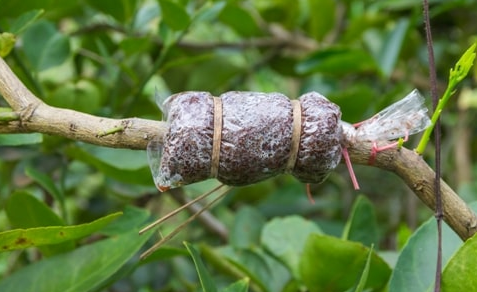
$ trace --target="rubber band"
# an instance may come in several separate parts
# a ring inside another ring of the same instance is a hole
[[[301,116],[301,106],[299,100],[290,100],[293,110],[293,124],[290,155],[286,165],[286,169],[289,173],[294,169],[296,162],[297,157],[300,143],[302,117]]]
[[[213,128],[214,126],[213,138],[212,153],[211,168],[211,177],[216,178],[218,175],[219,166],[220,158],[220,149],[222,133],[222,125],[223,115],[222,102],[221,98],[213,97],[214,107],[214,121]]]

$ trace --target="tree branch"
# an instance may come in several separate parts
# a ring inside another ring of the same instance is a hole
[[[0,57],[0,92],[13,110],[20,115],[20,121],[0,122],[0,133],[24,133],[35,132],[60,136],[71,139],[107,147],[137,149],[145,149],[148,142],[155,137],[162,138],[166,131],[166,124],[162,122],[136,118],[120,119],[103,118],[66,109],[62,109],[48,106],[30,92],[15,75],[4,61]],[[433,182],[435,173],[424,161],[421,157],[411,150],[403,148],[399,150],[388,150],[378,153],[374,166],[396,173],[427,206],[433,210],[435,207],[434,188]],[[444,215],[444,219],[455,232],[464,240],[472,236],[477,230],[477,217],[473,212],[446,183],[442,181],[442,195]],[[351,146],[348,150],[352,161],[359,164],[367,164],[370,155],[371,143],[360,143]]]
[[[268,32],[267,36],[251,38],[238,42],[213,42],[201,43],[181,41],[175,45],[178,47],[195,51],[204,50],[209,51],[213,49],[231,49],[240,50],[250,48],[286,48],[295,53],[300,52],[308,53],[317,49],[318,45],[316,41],[297,32],[290,32],[282,28],[277,24],[265,26],[264,30]],[[118,32],[130,37],[145,38],[154,43],[159,49],[165,45],[163,39],[154,35],[137,32],[132,33],[122,26],[105,23],[96,23],[80,28],[71,34],[74,36],[106,31]]]
[[[157,136],[162,137],[166,130],[166,125],[162,122],[136,118],[114,119],[99,117],[75,111],[48,106],[30,92],[11,70],[2,58],[0,58],[0,92],[11,107],[20,117],[19,121],[0,124],[0,133],[32,133],[36,132],[45,134],[56,135],[71,139],[107,147],[137,149],[145,149],[149,141]]]
[[[405,148],[399,149],[392,149],[384,151],[378,153],[375,163],[376,167],[396,173],[420,199],[420,200],[432,210],[434,210],[436,202],[434,186],[435,173],[419,155],[413,151]],[[444,220],[464,241],[477,232],[477,217],[469,207],[442,179],[441,185]],[[361,143],[354,145],[348,149],[351,159],[354,163],[367,165],[373,143]]]

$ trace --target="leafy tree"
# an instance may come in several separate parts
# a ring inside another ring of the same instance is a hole
[[[311,186],[316,204],[308,203],[304,185],[285,175],[250,186],[234,189],[215,208],[202,214],[178,235],[143,261],[137,257],[157,240],[157,229],[138,236],[138,231],[152,220],[218,185],[214,179],[161,194],[154,189],[144,150],[148,141],[166,131],[154,97],[189,90],[211,91],[215,96],[230,90],[277,91],[293,98],[311,90],[318,91],[340,106],[343,120],[354,123],[366,119],[415,88],[429,92],[421,3],[414,1],[312,1],[180,1],[173,0],[27,1],[2,1],[0,12],[0,123],[0,275],[0,291],[253,291],[426,291],[433,285],[437,237],[433,215],[432,168],[432,153],[425,151],[422,158],[406,148],[380,152],[375,167],[355,165],[362,190],[354,192],[345,168],[340,165],[324,184]],[[462,81],[443,117],[443,187],[445,221],[443,258],[445,265],[442,282],[444,291],[475,291],[477,220],[475,216],[477,193],[475,131],[475,68],[471,78]],[[449,71],[475,39],[476,0],[430,1],[440,93],[446,89]],[[354,163],[367,165],[370,142],[349,149]],[[190,215],[180,214],[159,227],[164,236]],[[418,142],[413,138],[403,146],[413,148]]]

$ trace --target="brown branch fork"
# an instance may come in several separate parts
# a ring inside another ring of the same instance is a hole
[[[8,103],[18,119],[13,118],[5,121],[0,121],[0,133],[40,133],[60,136],[97,145],[115,148],[146,149],[147,143],[155,137],[163,137],[166,131],[166,124],[163,122],[137,118],[114,119],[99,117],[67,109],[56,108],[46,104],[29,91],[11,70],[4,60],[0,57],[0,93]],[[434,172],[421,157],[413,151],[402,148],[383,151],[377,154],[374,166],[396,173],[408,186],[431,210],[435,210],[434,183]],[[441,182],[443,209],[445,222],[465,241],[477,231],[477,217],[464,201],[443,181]],[[359,142],[348,148],[352,162],[367,165],[372,146],[370,142]]]

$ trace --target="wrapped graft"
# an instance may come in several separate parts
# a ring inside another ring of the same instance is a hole
[[[345,148],[362,141],[391,140],[421,132],[431,124],[423,98],[415,89],[408,96],[386,108],[371,118],[356,125],[351,125],[340,120],[341,114],[339,107],[318,93],[312,92],[302,95],[298,100],[291,100],[279,93],[239,92],[227,92],[216,98],[206,92],[184,92],[169,97],[161,107],[167,116],[169,127],[162,146],[158,141],[152,141],[148,146],[148,156],[154,180],[159,190],[164,191],[171,188],[204,180],[213,177],[226,184],[234,186],[252,184],[282,173],[290,173],[304,183],[321,183],[340,161],[341,155],[345,157],[355,188],[359,188]],[[396,144],[390,144],[383,149],[388,149]]]
[[[214,177],[225,184],[236,186],[255,183],[282,173],[290,173],[302,182],[309,183],[321,183],[340,161],[342,132],[340,108],[316,92],[310,92],[300,97],[298,101],[292,101],[282,94],[276,93],[241,92],[227,92],[217,98],[206,92],[184,92],[169,97],[164,103],[169,129],[164,139],[162,147],[154,140],[148,147],[149,160],[156,185],[162,191],[175,187],[200,181]]]

